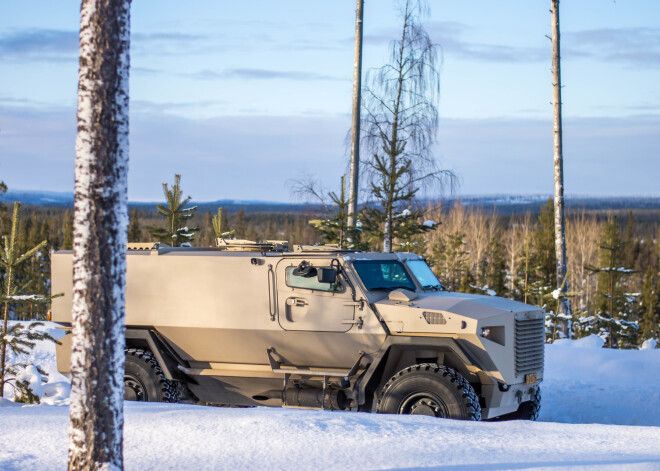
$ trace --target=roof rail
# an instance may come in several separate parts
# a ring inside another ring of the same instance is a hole
[[[294,247],[294,252],[332,252],[343,251],[338,244],[313,245],[296,244]]]
[[[259,243],[255,241],[239,239],[229,239],[217,238],[216,240],[217,248],[228,251],[256,251],[269,252],[267,251],[283,252],[288,250],[288,241],[281,241],[269,240]]]
[[[157,242],[132,242],[127,244],[127,250],[156,250],[165,247],[169,247],[168,245],[163,243]]]

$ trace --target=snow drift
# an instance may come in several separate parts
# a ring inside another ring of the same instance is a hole
[[[533,469],[619,469],[660,470],[660,376],[660,350],[623,351],[603,349],[599,338],[590,337],[576,341],[560,341],[546,347],[546,366],[540,422],[462,422],[419,416],[394,416],[360,413],[257,408],[235,409],[172,404],[126,403],[124,445],[126,470],[195,469],[199,470],[234,469],[272,470],[321,468],[482,470]],[[66,468],[68,423],[67,380],[55,372],[54,345],[41,343],[34,352],[35,362],[51,373],[44,389],[44,404],[25,406],[0,399],[0,427],[5,438],[0,449],[0,470],[57,470]]]

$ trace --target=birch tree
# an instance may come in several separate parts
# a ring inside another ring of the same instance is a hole
[[[441,183],[444,177],[448,177],[453,181],[453,174],[445,170],[439,170],[432,154],[432,147],[436,141],[438,122],[437,102],[440,84],[436,48],[421,24],[421,17],[427,13],[426,3],[422,0],[404,0],[401,6],[401,14],[403,22],[400,39],[392,41],[390,62],[369,74],[365,91],[365,145],[372,155],[366,164],[370,179],[371,194],[379,205],[366,216],[365,225],[383,228],[383,251],[390,252],[396,231],[393,225],[403,218],[395,219],[395,215],[409,207],[421,185],[433,181]]]
[[[81,7],[80,45],[75,180],[73,255],[73,331],[71,365],[72,372],[68,466],[70,470],[123,469],[123,397],[125,269],[128,219],[127,200],[129,71],[130,19],[130,0],[83,0]]]

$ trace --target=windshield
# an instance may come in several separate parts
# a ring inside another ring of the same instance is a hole
[[[444,289],[439,281],[428,265],[424,260],[408,260],[406,264],[420,284],[425,289]]]
[[[356,260],[353,264],[354,267],[367,290],[372,291],[391,291],[400,288],[404,288],[415,292],[415,286],[410,276],[400,262],[395,260]]]

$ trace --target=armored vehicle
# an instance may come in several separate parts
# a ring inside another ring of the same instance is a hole
[[[182,397],[203,403],[242,406],[275,406],[425,415],[468,420],[503,418],[535,419],[539,410],[544,361],[544,312],[539,308],[502,298],[445,291],[423,258],[415,254],[351,252],[327,246],[297,246],[291,251],[283,244],[220,240],[217,248],[174,248],[157,244],[129,244],[127,259],[125,400],[176,402]],[[65,294],[53,300],[52,319],[67,328],[71,325],[72,291],[72,252],[62,251],[52,254],[52,292]],[[64,374],[70,372],[70,341],[64,341],[57,351],[58,369]]]

